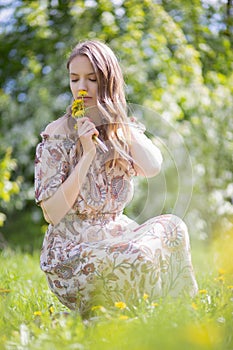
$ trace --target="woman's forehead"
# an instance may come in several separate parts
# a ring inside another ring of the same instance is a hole
[[[95,72],[91,63],[89,59],[86,55],[77,55],[79,56],[75,56],[71,61],[69,67],[70,74],[80,74],[78,73],[86,74],[95,73]]]

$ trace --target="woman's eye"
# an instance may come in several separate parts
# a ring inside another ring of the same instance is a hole
[[[79,80],[77,79],[72,79],[71,82],[77,82]]]
[[[89,80],[92,82],[96,82],[98,80],[95,78],[90,78]]]

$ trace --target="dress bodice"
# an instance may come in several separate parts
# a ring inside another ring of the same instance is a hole
[[[78,213],[92,216],[99,213],[117,213],[122,212],[125,206],[129,203],[133,196],[133,184],[132,179],[135,174],[133,166],[130,161],[127,164],[127,169],[113,163],[109,165],[109,161],[111,158],[111,149],[109,146],[109,152],[103,153],[97,146],[97,151],[94,159],[90,167],[73,207],[68,213]],[[36,201],[39,202],[51,196],[66,179],[72,171],[72,170],[78,162],[80,157],[76,151],[76,145],[77,139],[64,135],[56,135],[52,137],[42,133],[42,142],[38,145],[36,153],[36,170],[35,175],[36,197]]]

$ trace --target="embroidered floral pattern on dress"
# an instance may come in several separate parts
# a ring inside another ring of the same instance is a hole
[[[94,181],[94,177],[92,174],[88,174],[87,176],[88,180],[85,190],[89,195],[86,199],[87,204],[91,205],[95,207],[96,205],[103,204],[106,198],[106,190],[105,188],[100,186]]]
[[[118,201],[119,202],[125,202],[127,197],[127,194],[129,190],[129,184],[128,182],[124,180],[124,176],[123,175],[121,176],[117,176],[112,178],[110,188],[111,186],[111,195],[113,199]]]
[[[121,212],[133,196],[133,188],[132,177],[136,175],[132,163],[126,172],[116,167],[106,173],[105,166],[107,155],[97,151],[96,158],[90,168],[88,174],[73,208],[66,215],[57,226],[49,225],[45,236],[41,254],[41,268],[46,274],[51,289],[57,296],[62,303],[71,309],[78,309],[83,316],[88,313],[93,305],[113,304],[118,300],[126,302],[135,302],[146,293],[154,301],[167,294],[176,296],[186,290],[192,295],[196,293],[197,288],[190,257],[188,231],[182,220],[173,215],[164,215],[153,218],[139,225]],[[78,161],[75,149],[76,139],[70,137],[58,135],[54,137],[43,135],[42,141],[37,148],[35,162],[35,194],[37,203],[50,197],[65,180]]]

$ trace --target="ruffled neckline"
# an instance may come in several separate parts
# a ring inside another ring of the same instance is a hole
[[[43,132],[40,134],[43,140],[61,140],[68,141],[66,140],[77,141],[78,139],[78,135],[72,134],[56,134],[50,135],[44,132]]]

